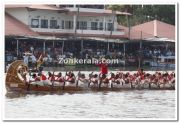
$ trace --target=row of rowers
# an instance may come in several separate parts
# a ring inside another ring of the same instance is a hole
[[[70,71],[65,73],[65,76],[62,76],[62,74],[60,71],[56,76],[54,73],[48,72],[48,74],[46,77],[45,75],[41,73],[37,75],[35,74],[32,75],[32,79],[29,81],[32,82],[39,81],[48,80],[51,82],[55,82],[53,81],[60,82],[66,82],[75,83],[76,81],[87,82],[91,82],[95,84],[99,82],[107,84],[110,82],[113,82],[119,84],[126,84],[130,83],[139,84],[147,83],[162,84],[171,83],[175,83],[175,73],[173,72],[157,72],[157,71],[153,73],[147,73],[141,70],[134,73],[126,72],[119,72],[107,74],[100,74],[102,73],[96,74],[90,73],[88,77],[84,74],[80,72],[76,75],[76,77],[74,73]]]

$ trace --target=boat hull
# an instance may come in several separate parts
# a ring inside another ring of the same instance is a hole
[[[9,83],[8,85],[8,82],[6,86],[8,89],[6,90],[11,91],[33,91],[42,92],[44,91],[49,92],[68,91],[114,91],[131,90],[140,90],[144,89],[155,90],[173,90],[175,89],[175,85],[171,84],[167,84],[158,86],[159,85],[153,84],[142,84],[134,85],[130,83],[128,84],[113,84],[113,87],[110,82],[107,86],[107,84],[101,84],[101,86],[97,85],[98,84],[94,85],[91,84],[88,88],[88,83],[86,83],[78,85],[76,83],[72,84],[69,84],[65,83],[64,87],[62,82],[59,86],[48,85],[44,86],[39,85],[25,84],[23,84],[13,85]]]

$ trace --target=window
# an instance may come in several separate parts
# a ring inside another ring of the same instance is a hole
[[[86,30],[87,28],[87,22],[83,21],[78,21],[77,24],[77,29]]]
[[[62,20],[61,25],[62,29],[64,29],[64,20]]]
[[[65,21],[65,29],[73,29],[73,21]]]
[[[39,26],[39,19],[31,19],[31,27],[34,28],[38,28]]]
[[[55,29],[59,28],[58,27],[57,24],[57,20],[50,20],[50,28]]]
[[[91,30],[97,30],[98,23],[96,22],[91,22]]]
[[[41,28],[48,28],[48,20],[46,19],[41,19]]]
[[[110,31],[111,31],[111,28],[113,32],[114,30],[114,28],[112,23],[108,23],[108,25],[107,30]]]
[[[103,22],[99,22],[99,30],[103,30]]]

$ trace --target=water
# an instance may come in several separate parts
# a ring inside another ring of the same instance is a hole
[[[164,118],[162,119],[171,118],[175,118],[175,90],[132,90],[130,91],[125,91],[113,92],[109,91],[93,92],[89,92],[83,93],[85,92],[59,93],[53,94],[49,93],[43,94],[21,94],[7,93],[5,101],[5,118],[29,118],[33,121],[33,118],[57,118],[55,119],[66,118],[70,119],[73,118],[97,118],[95,119],[101,118],[105,119],[106,118],[116,118],[120,119],[135,118]]]

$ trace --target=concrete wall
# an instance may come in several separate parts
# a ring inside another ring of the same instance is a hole
[[[26,25],[28,25],[28,20],[29,22],[28,16],[29,16],[28,12],[26,8],[17,8],[15,9],[9,8],[4,11],[8,13],[12,16]]]
[[[47,20],[53,19],[57,20],[58,25],[62,26],[61,25],[62,20],[67,21],[73,21],[74,17],[73,19],[73,16],[67,15],[64,13],[59,13],[55,11],[39,10],[35,10],[37,11],[33,11],[29,12],[29,18],[28,25],[31,25],[31,21],[32,17],[34,19],[49,19]],[[78,21],[86,21],[87,23],[87,27],[91,28],[89,27],[91,27],[91,22],[103,22],[104,16],[91,16],[93,17],[89,16],[88,17],[86,16],[78,16]],[[105,16],[107,24],[108,22],[112,22],[113,16]],[[115,24],[115,31],[117,28],[117,21]],[[39,20],[39,24],[41,25],[41,23]],[[49,24],[50,26],[50,22],[49,20]]]
[[[74,16],[72,15],[68,15],[65,13],[59,13],[56,11],[43,10],[39,10],[27,11],[27,9],[23,8],[18,8],[14,9],[6,9],[6,12],[13,16],[22,22],[30,27],[31,27],[31,19],[39,19],[39,28],[30,28],[33,30],[39,32],[57,32],[68,33],[72,33],[75,31],[72,29],[61,29],[63,28],[58,29],[42,28],[40,28],[41,22],[40,20],[43,19],[48,19],[48,26],[50,26],[50,20],[57,20],[57,26],[58,24],[61,28],[62,22],[62,20],[67,21],[72,21],[74,20]],[[77,33],[84,34],[110,34],[110,31],[95,30],[91,30],[91,22],[98,22],[98,29],[99,27],[99,22],[102,22],[104,25],[104,17],[106,22],[107,23],[112,23],[113,19],[113,16],[109,15],[110,16],[78,16],[78,21],[86,21],[88,29],[86,30],[77,30]],[[120,35],[124,35],[124,32],[116,31],[117,29],[117,22],[114,23],[114,28],[115,30],[112,34]],[[117,18],[114,19],[117,21]],[[107,24],[106,25],[106,30],[107,28]]]

